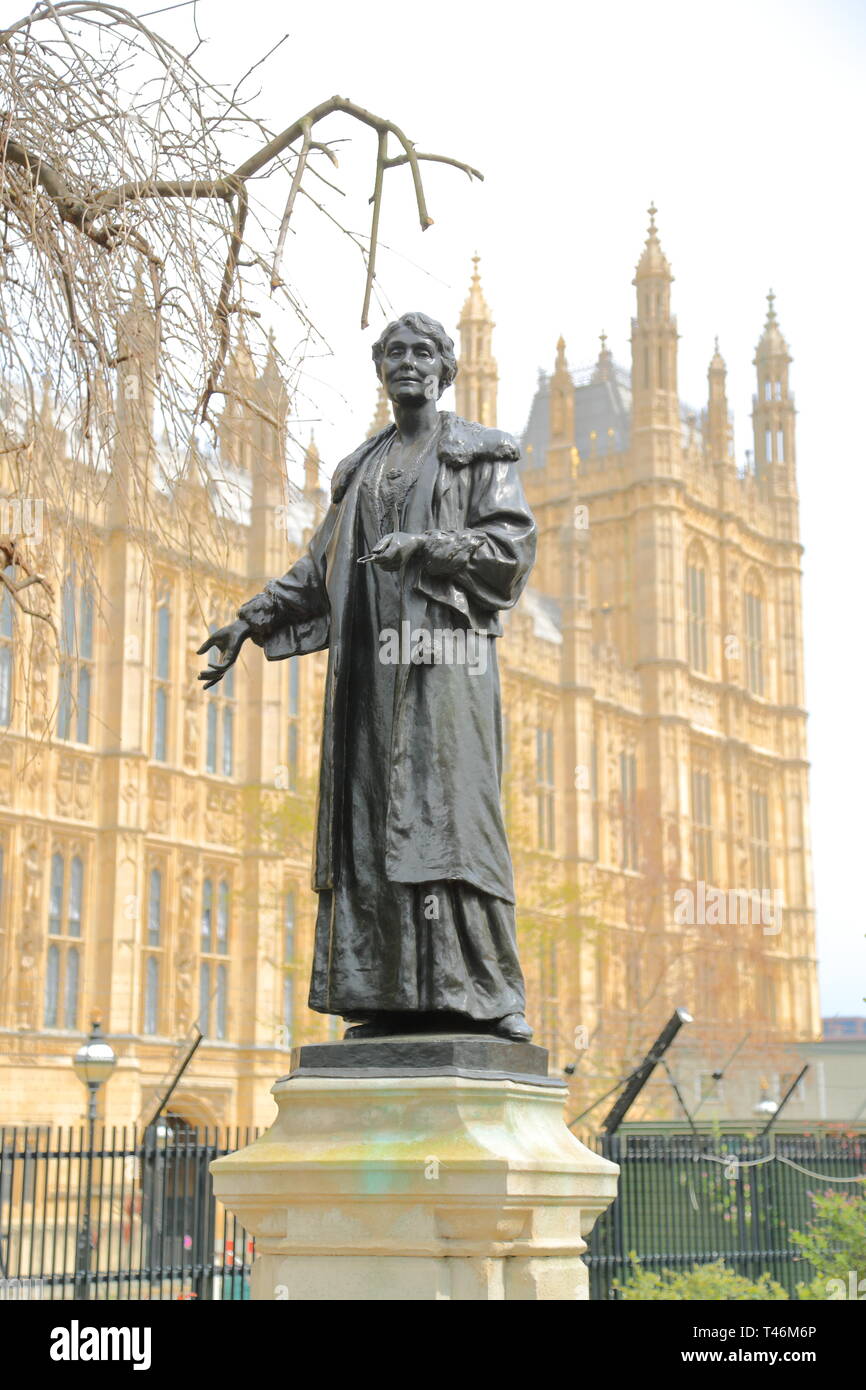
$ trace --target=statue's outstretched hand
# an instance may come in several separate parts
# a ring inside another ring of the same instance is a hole
[[[249,625],[241,619],[216,631],[196,650],[199,656],[215,646],[222,654],[223,658],[219,663],[211,660],[207,670],[199,673],[198,679],[204,683],[204,689],[207,690],[220,681],[236,660],[244,642],[250,633]]]

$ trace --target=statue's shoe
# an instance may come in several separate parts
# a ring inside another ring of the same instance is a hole
[[[392,1034],[395,1030],[386,1023],[371,1020],[348,1027],[345,1031],[343,1036],[344,1040],[348,1040],[384,1037]]]
[[[531,1040],[533,1033],[523,1014],[513,1013],[503,1017],[497,1021],[494,1031],[496,1035],[516,1041],[527,1042]]]

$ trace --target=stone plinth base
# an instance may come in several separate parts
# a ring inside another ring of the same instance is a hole
[[[464,1055],[450,1038],[442,1055],[424,1039],[426,1075],[406,1074],[407,1055],[369,1053],[374,1044],[346,1043],[299,1050],[292,1073],[272,1088],[280,1113],[271,1128],[252,1145],[211,1164],[215,1194],[257,1240],[251,1295],[258,1300],[570,1300],[587,1298],[587,1271],[581,1259],[590,1229],[615,1196],[617,1167],[579,1144],[563,1120],[564,1086],[539,1075],[532,1080],[507,1080],[507,1074],[527,1075],[527,1062],[542,1049],[490,1040],[497,1056],[479,1054],[477,1037]]]

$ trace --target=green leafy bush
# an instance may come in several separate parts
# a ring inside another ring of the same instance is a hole
[[[657,1272],[642,1269],[637,1254],[631,1253],[632,1272],[626,1282],[614,1281],[613,1286],[625,1301],[780,1301],[789,1299],[788,1292],[765,1273],[756,1281],[750,1280],[728,1268],[721,1258],[709,1263],[693,1265],[689,1270],[677,1271],[667,1269]]]
[[[790,1238],[805,1259],[809,1260],[815,1268],[815,1278],[808,1284],[797,1284],[797,1297],[802,1300],[832,1300],[859,1296],[857,1292],[866,1293],[866,1198],[838,1191],[812,1195],[815,1216],[805,1232],[791,1231]]]

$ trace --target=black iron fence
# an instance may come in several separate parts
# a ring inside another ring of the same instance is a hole
[[[0,1298],[88,1299],[247,1299],[254,1241],[213,1196],[209,1162],[253,1141],[256,1130],[174,1131],[159,1125],[144,1132],[99,1128],[91,1148],[86,1129],[0,1128]],[[683,1269],[721,1257],[728,1266],[753,1279],[766,1272],[793,1293],[797,1282],[808,1282],[814,1273],[790,1241],[790,1230],[805,1228],[814,1214],[809,1194],[837,1190],[866,1194],[866,1136],[779,1135],[760,1141],[739,1135],[623,1134],[593,1142],[593,1146],[622,1167],[618,1197],[593,1230],[588,1258],[592,1299],[615,1298],[612,1281],[629,1277],[632,1251],[646,1270]]]
[[[805,1230],[815,1214],[809,1194],[839,1191],[866,1196],[866,1135],[804,1135],[778,1134],[767,1139],[752,1139],[739,1135],[644,1134],[626,1133],[597,1139],[592,1147],[622,1167],[617,1199],[596,1224],[589,1245],[590,1290],[592,1299],[614,1298],[613,1281],[629,1278],[632,1252],[646,1271],[681,1270],[722,1257],[728,1267],[753,1280],[766,1272],[793,1295],[797,1282],[809,1283],[815,1272],[790,1239],[791,1230]]]
[[[0,1128],[0,1297],[58,1299],[240,1299],[249,1297],[249,1271],[253,1254],[252,1240],[214,1197],[208,1165],[212,1160],[252,1142],[257,1130],[177,1131],[161,1125],[142,1131],[98,1127],[91,1146],[86,1129]]]

